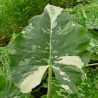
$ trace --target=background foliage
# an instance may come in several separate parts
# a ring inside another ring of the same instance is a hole
[[[0,46],[2,46],[6,45],[9,41],[13,33],[17,33],[21,32],[22,28],[27,25],[28,21],[32,16],[36,15],[41,14],[46,4],[49,4],[47,3],[52,4],[58,6],[60,6],[64,8],[68,7],[72,7],[78,4],[79,3],[84,3],[87,1],[83,0],[16,0],[18,1],[14,0],[0,0]]]

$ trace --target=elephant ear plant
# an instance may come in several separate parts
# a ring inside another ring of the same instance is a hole
[[[9,65],[14,83],[19,87],[20,91],[24,93],[27,93],[32,92],[30,91],[41,83],[42,78],[46,71],[48,71],[48,87],[47,98],[51,98],[52,75],[54,73],[58,81],[62,88],[63,88],[69,93],[76,93],[77,91],[76,85],[81,82],[82,82],[83,76],[82,66],[88,63],[88,57],[89,53],[87,49],[87,47],[89,43],[89,38],[85,30],[82,26],[77,23],[75,17],[70,15],[61,8],[53,6],[48,4],[45,8],[44,11],[41,15],[35,16],[29,21],[29,25],[23,29],[23,31],[14,38],[11,41],[8,46]]]

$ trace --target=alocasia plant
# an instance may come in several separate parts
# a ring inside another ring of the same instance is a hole
[[[12,78],[15,84],[19,87],[21,92],[25,93],[32,92],[30,91],[38,85],[39,85],[45,72],[46,72],[48,68],[48,91],[47,98],[50,98],[51,87],[52,77],[52,72],[54,72],[56,77],[60,84],[62,88],[64,88],[67,92],[72,93],[76,93],[77,91],[76,85],[81,82],[83,78],[82,77],[83,75],[82,66],[88,63],[89,60],[87,59],[89,55],[89,53],[87,49],[87,47],[89,43],[89,38],[84,28],[76,22],[76,18],[66,12],[61,8],[50,5],[46,5],[44,12],[40,15],[34,17],[29,21],[29,25],[23,29],[23,31],[14,38],[11,41],[8,46],[9,52],[8,50],[9,60],[9,64],[12,76]]]

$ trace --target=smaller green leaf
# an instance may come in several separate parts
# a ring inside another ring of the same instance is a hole
[[[6,77],[0,76],[0,98],[28,98],[33,98],[33,96],[31,97],[31,95],[29,94],[22,94],[20,91],[19,93],[19,89],[14,85],[12,81],[7,79]]]
[[[84,6],[81,5],[77,6],[74,8],[72,13],[76,16],[80,24],[83,25],[83,26],[88,28],[89,29],[98,29],[98,4],[94,3],[89,4]]]

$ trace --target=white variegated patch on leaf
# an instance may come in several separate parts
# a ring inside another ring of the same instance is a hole
[[[76,93],[77,91],[77,87],[76,89],[75,83],[76,85],[78,81],[78,83],[81,82],[82,75],[83,75],[81,70],[77,67],[73,65],[63,65],[65,64],[62,65],[58,66],[60,65],[53,66],[53,70],[55,73],[56,77],[58,80],[62,88],[64,88],[66,92],[67,91],[69,93]]]
[[[70,86],[66,85],[62,84],[61,87],[65,89],[65,91],[67,91],[69,93],[73,93],[73,91],[68,87]]]
[[[26,93],[31,92],[33,88],[34,88],[38,85],[39,85],[46,70],[47,70],[48,66],[40,66],[39,65],[38,70],[34,71],[33,74],[30,75],[26,77],[23,81],[22,83],[21,81],[20,88],[21,92]]]
[[[58,7],[52,6],[48,4],[45,9],[46,9],[50,17],[51,21],[51,29],[55,28],[55,27],[57,24],[56,20],[58,16],[59,15],[60,15],[63,10],[62,8]]]
[[[64,57],[60,57],[60,60],[55,62],[56,63],[70,65],[74,65],[81,69],[82,68],[84,64],[79,56],[62,56]]]

